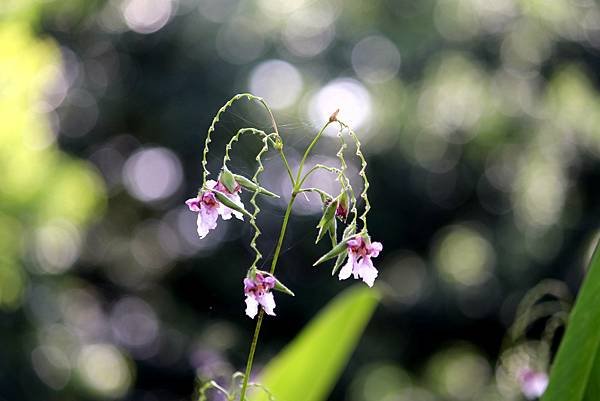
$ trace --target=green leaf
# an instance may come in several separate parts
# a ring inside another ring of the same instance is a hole
[[[600,247],[597,246],[587,271],[587,275],[581,288],[575,305],[571,314],[567,328],[552,367],[549,385],[541,401],[598,401],[600,394]]]
[[[332,276],[334,276],[337,272],[344,262],[347,256],[347,254],[345,253],[340,253],[337,257],[334,265],[332,269]]]
[[[378,291],[362,286],[355,286],[345,291],[328,304],[302,331],[297,337],[266,366],[259,380],[274,396],[277,401],[325,401],[346,365],[376,307],[380,297]],[[268,397],[263,394],[254,394],[248,400],[253,401],[267,401]]]
[[[328,252],[316,261],[312,266],[316,266],[321,263],[337,256],[341,253],[346,251],[347,249],[346,245],[349,239],[348,237],[348,239],[344,239],[340,242]]]

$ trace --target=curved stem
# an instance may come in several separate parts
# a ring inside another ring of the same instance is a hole
[[[324,131],[331,123],[329,120],[321,129],[307,148],[303,156],[299,165],[297,176],[296,180],[295,190],[299,189],[298,181],[300,181],[304,165],[305,162],[312,149],[316,144],[322,135]]]
[[[301,178],[301,179],[298,184],[298,187],[301,187],[302,185],[311,174],[315,171],[320,170],[318,169],[323,169],[331,173],[339,174],[337,175],[339,176],[343,176],[343,174],[341,170],[335,167],[330,167],[322,164],[318,164],[314,166]],[[344,185],[344,183],[341,184]]]
[[[263,98],[257,97],[253,97],[258,101],[264,106],[268,113],[276,136],[280,138],[278,129],[273,113],[271,109]],[[280,154],[282,160],[286,168],[288,175],[293,187],[295,183],[291,169],[283,151],[283,143],[280,141],[279,146],[275,146],[278,150]]]

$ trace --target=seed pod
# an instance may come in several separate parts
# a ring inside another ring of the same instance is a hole
[[[212,191],[220,202],[226,206],[245,215],[249,217],[252,217],[252,215],[242,207],[234,202],[230,199],[223,193],[219,191],[213,189]]]
[[[261,194],[277,198],[280,198],[277,194],[271,192],[261,187],[256,184],[251,180],[243,176],[236,174],[232,174],[238,184],[247,189],[253,192],[257,192]]]
[[[225,186],[230,193],[234,193],[238,187],[235,179],[232,173],[225,167],[224,167],[219,177],[219,181]]]

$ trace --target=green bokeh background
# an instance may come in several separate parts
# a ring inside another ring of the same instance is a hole
[[[182,205],[200,186],[202,140],[214,114],[235,93],[253,90],[271,102],[292,160],[338,104],[343,118],[356,128],[367,154],[371,184],[370,234],[385,245],[376,263],[386,295],[330,399],[357,401],[503,400],[520,398],[503,376],[495,374],[505,332],[515,318],[516,306],[527,290],[545,278],[558,278],[576,292],[598,230],[599,205],[600,107],[599,92],[600,6],[592,0],[424,0],[420,1],[262,0],[154,0],[66,1],[4,0],[0,5],[0,395],[5,400],[189,400],[197,377],[225,378],[243,366],[254,324],[244,316],[241,280],[251,260],[249,227],[230,220],[202,242],[194,234],[195,216]],[[279,269],[280,278],[296,292],[295,299],[278,298],[277,318],[267,320],[257,358],[259,368],[281,349],[328,300],[349,285],[310,265],[325,249],[313,244],[318,207],[314,199],[297,205]],[[259,106],[243,102],[218,124],[210,167],[217,168],[225,138],[241,126],[269,127]],[[260,224],[265,232],[259,244],[267,256],[272,251],[283,211],[281,203],[265,201]],[[277,156],[268,156],[264,186],[279,193],[284,191]],[[257,144],[242,139],[236,153],[238,171],[249,174]],[[335,141],[326,137],[318,151],[333,158]]]

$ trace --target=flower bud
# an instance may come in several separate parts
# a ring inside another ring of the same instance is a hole
[[[338,196],[337,201],[337,205],[335,215],[341,221],[345,221],[348,215],[349,209],[348,194],[345,190]]]

